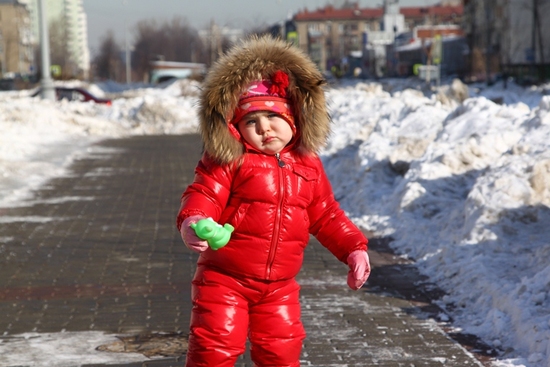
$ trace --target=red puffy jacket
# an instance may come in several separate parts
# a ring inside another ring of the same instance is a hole
[[[183,220],[193,214],[212,218],[220,224],[230,223],[235,229],[227,246],[215,251],[209,248],[201,254],[198,263],[215,268],[238,277],[249,277],[270,281],[288,279],[296,276],[302,265],[304,249],[309,241],[309,234],[313,235],[342,262],[346,263],[348,256],[353,250],[367,250],[367,240],[360,230],[349,220],[336,201],[319,157],[296,155],[293,150],[281,152],[280,156],[271,156],[255,152],[248,152],[244,157],[241,166],[217,164],[205,154],[196,168],[194,181],[183,194],[177,224],[179,230]]]

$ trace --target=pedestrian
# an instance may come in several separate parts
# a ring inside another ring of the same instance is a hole
[[[195,178],[182,195],[177,224],[184,242],[189,249],[200,253],[192,286],[192,313],[186,366],[233,366],[238,356],[244,353],[247,337],[250,343],[251,357],[256,366],[298,366],[305,332],[300,318],[299,287],[295,279],[302,265],[305,248],[311,234],[338,259],[349,266],[347,284],[355,291],[365,283],[370,272],[366,238],[339,207],[317,152],[328,139],[330,124],[323,88],[325,81],[313,62],[296,47],[268,36],[250,38],[227,52],[212,66],[204,82],[199,102],[199,127],[204,146],[203,155],[195,170]],[[230,224],[234,229],[227,245],[215,250],[209,247],[206,241],[198,237],[190,225],[206,218],[211,218],[219,224]]]

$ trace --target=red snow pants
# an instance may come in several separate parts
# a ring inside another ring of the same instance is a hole
[[[187,367],[203,366],[216,367],[234,366],[238,357],[245,352],[246,339],[249,338],[251,358],[257,367],[271,366],[300,366],[299,359],[305,332],[300,319],[299,286],[295,279],[272,282],[268,282],[251,279],[239,279],[199,265],[192,283],[192,298],[193,306],[190,327],[189,344],[186,363]]]

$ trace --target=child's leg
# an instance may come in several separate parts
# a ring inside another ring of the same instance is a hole
[[[236,291],[235,280],[217,272],[199,267],[192,283],[192,294],[193,306],[191,318],[189,344],[186,362],[186,366],[191,367],[200,366],[233,367],[239,355],[244,354],[248,325],[248,304],[243,295]]]
[[[300,317],[299,292],[300,288],[295,279],[271,284],[269,291],[260,302],[250,306],[250,327],[251,357],[257,367],[270,366],[300,366],[299,360],[302,346],[302,341],[305,337],[305,332]]]

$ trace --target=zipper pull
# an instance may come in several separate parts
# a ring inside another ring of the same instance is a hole
[[[285,162],[280,159],[280,154],[278,153],[276,153],[275,156],[278,162],[279,167],[281,167],[281,168],[285,166]]]

